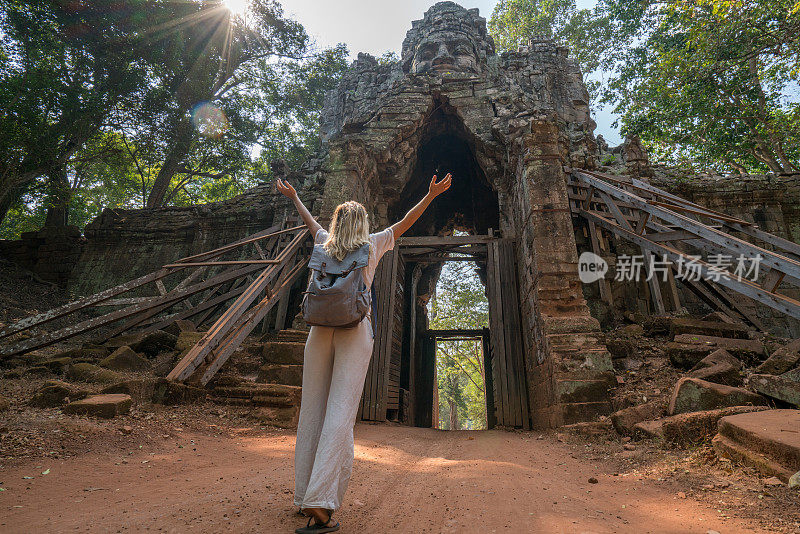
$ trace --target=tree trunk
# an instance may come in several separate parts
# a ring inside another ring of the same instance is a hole
[[[454,399],[452,397],[448,398],[449,410],[449,430],[460,430],[460,425],[458,417],[457,405]],[[451,389],[452,392],[456,392],[458,387],[457,377],[450,377]]]
[[[190,151],[193,138],[193,126],[190,120],[185,119],[180,121],[175,130],[172,147],[167,155],[151,189],[148,197],[146,207],[153,208],[162,206],[171,181],[180,168]]]
[[[65,227],[68,222],[69,208],[72,192],[67,173],[66,165],[60,165],[52,169],[48,174],[48,204],[46,218],[44,227]]]

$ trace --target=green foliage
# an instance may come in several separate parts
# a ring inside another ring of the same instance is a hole
[[[575,0],[499,0],[487,25],[500,50],[516,50],[533,38],[541,36],[552,38],[557,42],[570,48],[571,55],[578,61],[590,92],[594,96],[599,87],[599,83],[585,76],[605,66],[604,61],[608,59],[602,54],[611,47],[614,35],[612,31],[612,21],[599,9],[577,9]]]
[[[602,159],[600,164],[606,166],[614,164],[617,160],[616,157],[612,154],[606,154]]]
[[[303,26],[283,16],[281,5],[273,0],[251,0],[247,17],[233,17],[219,0],[189,0],[178,2],[129,0],[121,10],[106,2],[0,0],[0,187],[0,235],[9,239],[44,224],[45,215],[57,205],[69,205],[69,223],[82,226],[106,207],[135,207],[194,204],[231,198],[269,175],[269,160],[282,158],[295,167],[318,148],[318,122],[325,92],[335,86],[346,67],[347,49],[342,45],[324,51],[313,51]],[[69,183],[58,188],[48,184],[57,175]]]
[[[485,385],[482,347],[480,340],[454,341],[437,342],[437,377],[439,396],[439,429],[486,429]],[[476,273],[474,264],[465,262],[451,262],[443,266],[436,293],[430,304],[431,329],[479,329],[488,326],[488,304],[483,287]]]
[[[625,0],[600,0],[593,10],[577,10],[574,0],[500,0],[488,25],[501,49],[514,49],[536,34],[547,35],[570,47],[584,74],[595,80],[601,72],[608,82],[589,84],[590,93],[619,114],[623,134],[639,136],[655,161],[672,164],[681,164],[696,169],[733,170],[741,172],[796,172],[800,166],[800,104],[796,101],[800,71],[800,4],[795,0],[676,0],[632,2]]]

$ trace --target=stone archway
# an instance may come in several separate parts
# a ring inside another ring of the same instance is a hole
[[[578,277],[577,252],[567,194],[567,175],[572,166],[591,168],[594,140],[588,109],[588,96],[577,67],[566,56],[566,50],[549,41],[538,41],[523,51],[498,56],[477,10],[467,10],[449,1],[434,5],[410,30],[404,44],[402,62],[382,64],[362,53],[327,101],[321,121],[326,156],[316,173],[325,190],[314,208],[324,217],[342,200],[357,199],[370,209],[376,228],[390,224],[420,197],[432,171],[447,165],[459,168],[462,182],[473,187],[454,190],[451,204],[444,200],[411,233],[446,233],[457,227],[478,234],[492,227],[501,237],[514,240],[512,255],[518,271],[518,294],[513,305],[520,310],[524,368],[532,426],[547,427],[589,419],[611,411],[606,390],[615,384],[608,353],[600,340],[599,324],[589,314]]]

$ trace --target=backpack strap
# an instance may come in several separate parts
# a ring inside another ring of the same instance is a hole
[[[357,261],[353,261],[350,267],[344,271],[342,272],[342,276],[346,277],[348,275],[357,267],[358,263]]]
[[[323,261],[320,266],[318,278],[319,280],[323,280],[327,275],[326,271],[325,270],[327,263]]]

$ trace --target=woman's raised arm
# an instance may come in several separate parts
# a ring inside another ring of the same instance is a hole
[[[311,233],[313,239],[315,238],[318,231],[322,227],[314,218],[299,198],[296,191],[291,184],[278,178],[276,185],[278,191],[291,200],[306,225]]]
[[[429,191],[424,198],[407,213],[402,220],[391,226],[395,240],[403,235],[425,211],[430,204],[436,197],[449,189],[452,181],[452,177],[449,172],[441,181],[437,182],[437,176],[434,175],[429,186]]]

